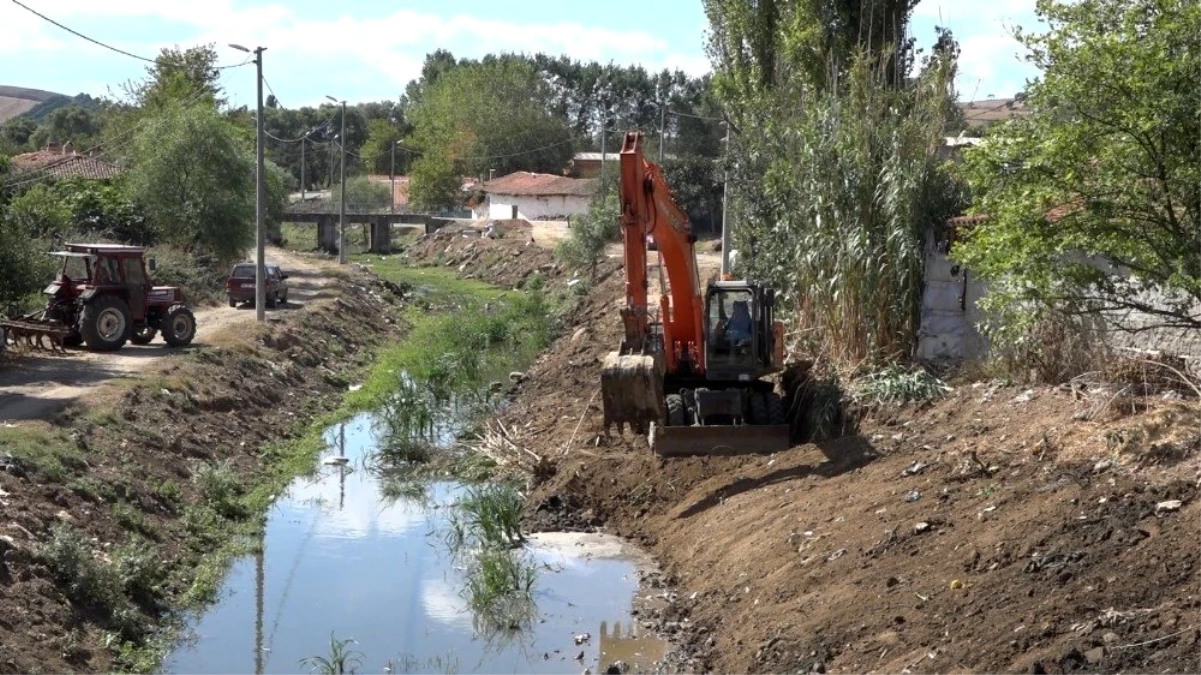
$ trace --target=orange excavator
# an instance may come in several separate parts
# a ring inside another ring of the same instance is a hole
[[[712,278],[702,289],[695,250],[696,239],[686,214],[675,202],[659,166],[644,158],[642,132],[632,131],[625,136],[620,156],[620,194],[625,277],[625,305],[620,311],[625,334],[618,350],[608,354],[602,368],[602,397],[606,432],[614,423],[623,433],[627,424],[637,433],[649,433],[650,445],[658,455],[725,454],[781,451],[789,448],[789,430],[781,397],[764,377],[781,370],[783,363],[783,325],[774,318],[774,290],[746,281]],[[659,257],[660,296],[656,313],[649,305],[648,240]]]

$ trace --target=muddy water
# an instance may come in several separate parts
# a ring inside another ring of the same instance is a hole
[[[525,549],[536,568],[533,618],[519,630],[481,628],[467,605],[465,565],[451,553],[442,536],[455,500],[465,487],[452,482],[439,482],[407,490],[399,500],[387,497],[369,462],[377,443],[370,414],[330,430],[318,475],[296,480],[269,512],[261,554],[236,561],[228,575],[218,601],[190,625],[185,641],[163,663],[165,673],[259,672],[276,673],[310,672],[305,657],[329,657],[331,637],[356,640],[347,646],[359,672],[479,672],[580,673],[586,668],[597,674],[618,659],[631,665],[631,671],[648,668],[662,655],[663,647],[654,637],[641,634],[629,612],[637,589],[638,567],[648,562],[619,542],[591,535],[581,538],[564,535],[532,537]],[[326,463],[339,455],[349,460],[343,466]],[[590,636],[577,646],[575,636]]]

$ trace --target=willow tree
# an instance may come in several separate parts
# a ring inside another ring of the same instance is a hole
[[[955,191],[940,164],[937,153],[950,116],[957,49],[949,33],[943,31],[935,48],[910,78],[914,46],[904,35],[913,0],[881,0],[863,3],[846,0],[808,0],[800,2],[709,0],[707,8],[712,28],[710,52],[716,67],[715,84],[735,127],[730,162],[735,237],[749,276],[772,283],[791,301],[797,326],[828,356],[849,362],[893,359],[909,355],[916,343],[923,283],[924,238],[929,229],[959,209]]]
[[[1051,29],[1038,35],[1019,34],[1043,75],[1026,90],[1029,115],[998,128],[966,156],[965,165],[977,211],[990,215],[955,251],[962,261],[993,283],[992,306],[998,311],[1019,308],[1009,316],[1030,319],[1042,309],[1082,312],[1130,331],[1163,326],[1201,330],[1201,47],[1201,5],[1193,0],[1086,0],[1068,3],[1042,0],[1037,11]]]

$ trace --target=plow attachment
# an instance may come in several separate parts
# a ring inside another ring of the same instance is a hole
[[[72,334],[72,329],[61,323],[27,316],[19,319],[0,319],[0,352],[9,345],[26,347],[31,349],[65,353],[64,341]]]
[[[604,422],[606,431],[615,423],[618,427],[618,432],[622,432],[628,423],[636,433],[644,433],[652,422],[662,424],[666,417],[666,408],[664,394],[664,365],[662,359],[651,355],[621,355],[617,352],[610,352],[604,361],[601,375]]]
[[[789,425],[721,425],[699,426],[665,426],[655,423],[651,429],[649,441],[653,451],[660,456],[766,454],[785,451],[791,447]]]

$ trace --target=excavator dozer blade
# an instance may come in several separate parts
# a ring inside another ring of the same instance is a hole
[[[666,406],[664,392],[664,379],[665,367],[661,357],[640,354],[622,355],[618,352],[610,352],[604,360],[601,378],[605,430],[615,423],[622,432],[628,423],[636,432],[643,433],[653,421],[662,424],[666,417]]]
[[[724,425],[702,426],[665,426],[654,424],[650,434],[650,446],[655,453],[661,456],[766,454],[788,450],[791,446],[789,425]]]

